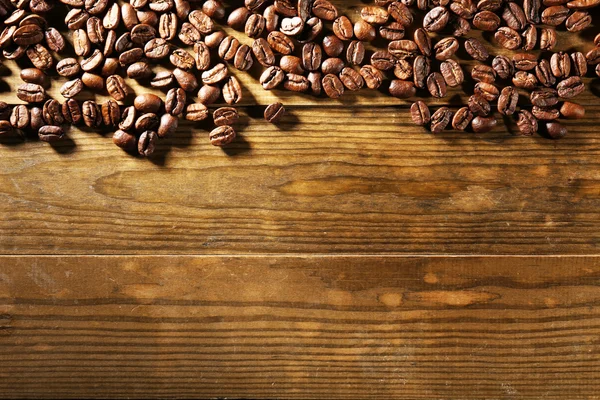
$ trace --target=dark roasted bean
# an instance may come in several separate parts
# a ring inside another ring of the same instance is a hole
[[[430,111],[426,104],[422,101],[418,101],[413,103],[410,109],[411,119],[416,125],[423,126],[429,123],[431,119]]]

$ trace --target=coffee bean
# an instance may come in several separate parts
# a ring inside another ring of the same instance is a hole
[[[64,138],[64,130],[59,126],[47,125],[43,125],[45,126],[40,127],[38,131],[38,136],[41,141],[48,142],[53,142],[58,141]]]
[[[332,3],[327,0],[314,0],[312,7],[312,14],[317,17],[327,21],[334,21],[338,16],[338,11],[336,7]]]
[[[216,126],[223,126],[236,124],[239,120],[239,116],[238,112],[235,108],[229,107],[221,107],[213,112],[213,121]]]
[[[146,113],[139,116],[138,117],[135,122],[135,127],[136,131],[141,132],[148,130],[155,130],[158,128],[160,121],[158,116],[154,113]]]
[[[517,114],[517,126],[521,135],[526,136],[531,136],[538,131],[538,120],[534,117],[532,113],[526,110],[520,110]]]
[[[91,100],[88,100],[83,103],[81,107],[82,117],[84,123],[87,127],[94,128],[101,126],[102,122],[102,116],[101,111],[98,106],[96,102]]]
[[[432,46],[430,37],[426,30],[422,28],[417,28],[414,33],[414,41],[419,49],[422,55],[429,57],[432,53]]]
[[[427,78],[427,82],[426,84],[429,91],[432,96],[437,98],[441,98],[445,96],[447,91],[447,87],[444,79],[442,75],[437,72],[432,72]]]
[[[441,107],[432,114],[431,118],[431,122],[430,129],[432,133],[439,133],[446,129],[452,118],[453,114],[451,110],[447,107]]]
[[[406,40],[402,39],[404,40],[393,41],[388,44],[388,50],[391,54],[400,59],[403,59],[415,57],[417,55],[418,47],[414,41],[410,40]]]
[[[503,88],[498,98],[498,110],[501,114],[506,115],[512,115],[516,110],[519,98],[519,95],[515,87],[509,86]]]
[[[223,40],[227,37],[226,33],[222,31],[216,31],[204,37],[204,42],[207,47],[211,49],[218,49],[218,48]],[[196,39],[195,43],[203,43],[197,40]]]
[[[450,17],[450,13],[448,11],[445,7],[438,6],[430,10],[425,16],[423,20],[423,27],[426,31],[431,32],[438,32],[445,28],[448,23]]]
[[[63,117],[66,122],[71,124],[76,125],[80,123],[82,119],[82,113],[81,108],[78,102],[74,99],[68,99],[62,104],[61,109]],[[32,117],[31,122],[32,120],[32,129],[37,129],[33,125],[33,107],[31,113]],[[41,110],[40,113],[41,116]],[[39,124],[38,127],[39,130]]]
[[[430,111],[426,104],[422,101],[418,101],[413,103],[410,109],[411,118],[414,124],[421,126],[423,126],[429,123],[431,119]]]
[[[344,41],[348,41],[352,39],[353,35],[353,26],[350,20],[345,16],[341,16],[336,18],[333,24],[333,32],[340,40]]]
[[[562,98],[572,98],[580,94],[585,90],[585,86],[580,77],[578,76],[573,76],[563,80],[557,84],[558,95]]]
[[[429,59],[423,56],[417,56],[414,61],[413,66],[413,74],[415,86],[418,88],[426,88],[426,80],[429,75],[431,70],[430,65]]]
[[[139,95],[134,98],[133,104],[136,110],[142,113],[158,113],[163,103],[161,98],[154,94],[149,93],[145,93]]]
[[[38,43],[27,48],[26,54],[29,59],[35,67],[41,70],[47,70],[53,66],[54,61],[51,54],[49,52],[44,46]]]
[[[128,131],[133,130],[135,126],[135,122],[137,119],[136,110],[134,106],[130,106],[125,108],[121,114],[121,120],[118,126],[121,130]]]
[[[540,17],[539,12],[541,5],[540,6],[541,0],[523,0],[523,8],[528,22],[532,24],[538,24],[540,21]]]
[[[128,78],[133,79],[140,80],[149,79],[152,75],[152,71],[148,63],[144,62],[137,62],[132,64],[127,67],[127,74]]]
[[[511,61],[505,56],[500,55],[495,57],[492,62],[492,67],[498,76],[502,79],[507,79],[513,75],[514,71],[514,67]]]
[[[226,103],[231,105],[239,103],[243,98],[241,85],[236,77],[230,76],[225,82],[224,87],[223,85],[222,91],[223,97]]]
[[[318,72],[310,72],[307,77],[307,78],[310,83],[310,89],[311,93],[315,96],[320,96],[322,92],[322,73]]]
[[[585,117],[585,108],[578,104],[571,102],[565,101],[562,105],[559,111],[562,116],[568,119],[581,119]]]
[[[534,49],[537,42],[537,38],[538,34],[535,25],[529,25],[522,33],[523,40],[522,41],[522,50],[526,51],[530,51]]]
[[[569,14],[569,9],[564,6],[552,6],[545,9],[544,10],[541,15],[541,20],[543,24],[553,26],[557,26],[561,24],[565,21]]]
[[[468,107],[462,107],[455,113],[452,119],[452,128],[463,131],[467,129],[474,117],[472,112],[470,111]]]
[[[60,89],[60,93],[66,98],[70,98],[74,97],[78,94],[83,90],[83,81],[79,78],[77,78],[66,82],[62,85]]]
[[[310,87],[310,83],[307,78],[301,75],[292,73],[288,73],[284,82],[283,87],[287,90],[295,92],[306,92]]]
[[[552,28],[541,28],[540,35],[540,49],[548,51],[552,50],[555,46],[557,42],[557,38],[556,31]]]
[[[137,149],[137,137],[123,130],[119,129],[113,135],[113,143],[119,147],[127,151],[132,151]]]
[[[456,37],[461,37],[466,35],[470,32],[471,28],[470,22],[466,19],[461,17],[457,17],[453,22],[453,28],[452,35]]]
[[[468,103],[468,107],[471,112],[475,115],[488,116],[491,110],[491,107],[488,101],[481,94],[475,94],[469,97]]]
[[[538,83],[536,76],[528,72],[524,71],[517,71],[512,79],[513,85],[519,88],[530,90],[534,89]]]
[[[341,72],[339,76],[342,82],[346,88],[352,91],[356,91],[361,89],[364,85],[364,81],[360,73],[353,69],[349,67],[345,67]]]
[[[202,34],[189,22],[184,22],[181,26],[178,34],[178,38],[185,44],[189,46],[193,46],[196,43],[200,42],[202,38]],[[223,39],[219,38],[218,42],[219,46],[222,40]]]
[[[470,0],[463,0],[459,1],[451,2],[450,7],[451,11],[458,16],[465,19],[472,19],[474,15],[477,10],[476,5]]]
[[[380,27],[379,28],[379,35],[384,39],[390,41],[403,39],[405,34],[405,29],[403,25],[397,22],[392,22]],[[357,34],[357,28],[355,24],[355,36],[359,37],[363,35]]]
[[[486,31],[493,31],[497,30],[500,25],[500,18],[496,14],[491,11],[481,11],[474,15],[472,22],[475,27],[481,30]]]
[[[498,43],[503,47],[510,50],[515,50],[521,47],[521,43],[522,43],[520,34],[515,30],[508,27],[500,27],[495,34],[495,38]]]
[[[455,87],[461,85],[464,80],[464,74],[461,67],[459,63],[454,60],[450,59],[440,64],[440,71],[447,85],[451,87]]]
[[[266,69],[262,74],[259,80],[261,84],[265,90],[270,90],[274,89],[284,82],[285,78],[285,74],[278,66],[273,66]]]
[[[258,14],[251,14],[247,20],[245,26],[245,32],[248,37],[252,38],[256,38],[260,37],[265,29],[266,21],[262,15]]]
[[[238,49],[234,58],[234,67],[238,69],[238,70],[247,71],[252,67],[253,63],[252,50],[248,45],[242,44]],[[208,56],[209,54],[208,52],[204,53]],[[208,48],[205,49],[208,51]],[[208,65],[205,66],[208,68]],[[197,69],[201,70],[200,68]]]
[[[338,57],[343,52],[344,48],[344,44],[340,39],[333,35],[328,35],[323,40],[323,49],[329,57]]]
[[[398,60],[398,61],[394,68],[394,74],[398,79],[403,80],[410,80],[413,76],[413,68],[411,63],[405,60]]]
[[[262,66],[267,67],[274,65],[275,61],[275,57],[271,48],[268,42],[264,38],[259,38],[254,41],[252,46],[252,50],[257,60]]]
[[[17,91],[17,97],[21,100],[30,103],[38,103],[44,101],[46,94],[45,90],[42,86],[37,84],[26,83],[18,86]]]
[[[558,102],[558,95],[555,89],[546,88],[542,89],[533,91],[530,95],[530,99],[532,104],[539,107],[548,107],[555,106]]]
[[[595,47],[595,48],[586,53],[586,59],[588,64],[592,65],[596,65],[600,63],[600,47]]]
[[[0,137],[3,136],[7,136],[13,133],[14,131],[9,121],[7,120],[0,120]]]
[[[284,34],[292,37],[298,35],[303,31],[304,27],[304,23],[301,18],[297,17],[291,17],[287,18],[282,18],[280,26],[280,31]]]
[[[117,75],[112,75],[106,78],[106,87],[109,94],[112,98],[118,101],[122,101],[129,95],[130,91],[124,80],[121,76]]]
[[[545,132],[553,139],[560,139],[566,136],[568,132],[566,127],[563,125],[557,122],[547,122],[545,125]]]
[[[138,153],[142,156],[147,157],[151,156],[154,152],[156,147],[156,143],[158,139],[158,135],[154,131],[148,130],[142,133],[139,138],[138,143]]]
[[[551,56],[550,62],[551,70],[554,76],[558,78],[565,78],[570,75],[571,67],[571,59],[567,54],[563,52],[555,53]]]
[[[157,88],[167,88],[173,85],[175,81],[174,77],[172,73],[168,71],[159,71],[152,79],[150,83],[151,86]]]
[[[577,32],[581,31],[585,29],[591,25],[592,19],[589,13],[585,11],[578,10],[572,13],[565,21],[565,25],[568,31],[573,32]]]
[[[230,61],[234,58],[237,51],[240,45],[240,43],[235,37],[231,36],[227,36],[221,43],[218,49],[218,53],[220,58],[226,61]]]
[[[395,1],[388,5],[388,12],[391,17],[401,25],[406,27],[412,25],[413,21],[413,16],[408,7],[404,4],[398,1]]]
[[[218,100],[221,95],[221,91],[218,87],[210,85],[203,85],[198,92],[198,101],[205,105],[209,105],[214,103]]]
[[[346,59],[350,65],[359,65],[363,62],[365,55],[365,48],[361,41],[352,41],[348,46],[346,54]]]
[[[40,26],[31,24],[30,24],[19,27],[13,34],[12,37],[14,43],[18,45],[22,45],[26,46],[35,44],[41,42],[44,38],[44,34]]]
[[[583,77],[587,74],[587,61],[583,53],[579,52],[575,52],[570,55],[571,59],[572,73],[575,75]]]
[[[485,61],[489,57],[489,53],[485,47],[481,42],[474,38],[470,38],[465,41],[464,47],[467,53],[473,58],[479,61]]]
[[[233,142],[236,137],[236,133],[234,129],[230,126],[224,125],[226,126],[220,126],[211,131],[209,137],[210,141],[213,146],[224,146],[229,144]]]
[[[446,60],[450,58],[455,54],[459,47],[458,39],[452,37],[448,37],[438,41],[434,47],[435,55],[435,59],[442,61]]]
[[[268,105],[264,112],[264,118],[267,122],[275,124],[278,123],[285,114],[286,111],[282,103],[278,102]]]
[[[124,52],[119,55],[119,63],[123,66],[127,66],[131,64],[136,62],[141,61],[144,55],[144,51],[140,48],[134,48]],[[146,57],[151,59],[158,58],[157,53],[151,52],[150,53],[146,53]],[[168,55],[167,51],[164,56]],[[163,40],[161,39],[155,39],[158,40]]]
[[[114,100],[109,100],[102,104],[101,109],[102,117],[104,125],[109,126],[117,126],[121,119],[121,115],[120,110],[118,103]]]
[[[496,78],[496,72],[494,68],[486,65],[475,65],[471,71],[471,77],[477,82],[481,82],[494,83]],[[496,61],[497,56],[494,60]],[[508,77],[508,75],[505,76]],[[505,79],[507,78],[502,78]]]
[[[516,69],[523,71],[529,71],[535,68],[538,64],[538,60],[536,54],[526,53],[518,53],[513,56],[513,62]]]
[[[29,126],[30,120],[30,115],[27,106],[23,105],[17,105],[12,109],[9,120],[12,127],[18,129],[24,129]]]
[[[552,73],[551,65],[549,61],[545,59],[539,61],[538,65],[536,66],[535,71],[536,76],[541,84],[546,87],[550,87],[555,85],[556,79]]]
[[[373,53],[370,60],[372,65],[378,69],[384,71],[390,70],[396,66],[398,59],[388,51],[382,50],[378,50]]]
[[[494,117],[489,117],[477,116],[472,120],[471,125],[473,132],[478,133],[486,133],[494,129],[497,125],[497,119]]]
[[[345,66],[345,64],[343,60],[339,58],[328,58],[322,63],[321,68],[322,72],[325,74],[332,74],[336,75],[340,73],[341,71]]]
[[[539,120],[547,121],[550,120],[555,120],[559,118],[560,114],[558,109],[549,107],[545,107],[533,106],[532,109],[532,114]]]
[[[499,95],[499,91],[497,87],[492,84],[487,83],[483,82],[479,82],[475,84],[474,91],[475,94],[480,94],[489,101],[495,101]]]
[[[366,6],[361,9],[360,14],[362,19],[370,24],[381,25],[385,24],[389,18],[389,13],[385,8],[376,6]]]
[[[191,54],[186,51],[182,49],[176,49],[169,55],[169,60],[173,66],[187,71],[195,67],[196,63],[195,59]]]
[[[175,68],[173,71],[173,75],[178,84],[181,88],[187,92],[191,92],[197,90],[199,85],[197,79],[195,75],[189,72],[179,68]],[[203,82],[208,83],[214,83],[212,82],[206,82],[204,79],[205,74],[209,73],[211,71],[206,71],[202,74]],[[225,68],[225,73],[227,73],[226,67],[222,66]],[[216,69],[218,66],[215,66]]]
[[[176,131],[178,127],[179,118],[170,114],[163,114],[160,119],[160,122],[158,127],[157,132],[158,137],[162,138],[172,136]]]
[[[322,83],[323,89],[328,97],[336,99],[342,96],[344,92],[344,86],[340,79],[336,75],[328,74],[323,77]]]
[[[304,70],[302,66],[303,60],[296,56],[286,55],[281,58],[280,63],[280,67],[283,71],[287,73],[304,74]]]
[[[199,122],[205,120],[208,116],[208,108],[204,104],[200,103],[192,103],[187,106],[185,113],[185,119],[189,121]]]
[[[383,81],[383,75],[378,69],[371,65],[366,65],[360,68],[360,73],[364,80],[368,88],[373,89],[378,89],[381,85]]]

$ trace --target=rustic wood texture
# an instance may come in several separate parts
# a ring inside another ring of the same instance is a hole
[[[244,88],[238,141],[224,151],[207,142],[210,123],[184,124],[175,136],[161,142],[155,158],[141,159],[122,152],[111,143],[112,133],[73,128],[64,142],[49,145],[28,137],[26,141],[0,138],[0,398],[102,398],[479,399],[599,399],[600,220],[600,80],[587,77],[588,90],[575,100],[588,108],[584,121],[568,121],[569,136],[559,141],[514,136],[515,123],[501,124],[491,134],[445,133],[436,136],[411,124],[407,110],[413,100],[397,100],[377,90],[351,93],[336,101],[280,91],[266,92],[255,82],[259,71],[235,72]],[[20,65],[8,61],[0,69],[1,99],[15,105]],[[559,50],[588,49],[596,27],[572,37],[561,32]],[[261,119],[265,104],[283,100],[289,113],[278,127]],[[472,88],[468,84],[435,101],[420,93],[430,105],[458,107]],[[334,2],[354,19],[363,2],[339,0]],[[63,79],[55,79],[48,93],[57,100]],[[106,96],[84,92],[77,98],[104,101]],[[149,89],[130,84],[137,94]],[[473,61],[462,61],[467,73]]]
[[[117,396],[121,397],[363,399],[369,398],[494,399],[596,399],[600,388],[599,348],[600,260],[596,257],[356,257],[341,256],[155,257],[0,257],[0,397],[73,398]]]

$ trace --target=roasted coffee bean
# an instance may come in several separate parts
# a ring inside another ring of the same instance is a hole
[[[552,50],[556,45],[557,41],[557,37],[556,32],[553,28],[541,28],[540,33],[540,49],[548,51]]]
[[[60,89],[60,93],[66,98],[70,98],[74,97],[78,94],[83,90],[83,81],[79,78],[77,78],[66,82],[62,85]]]
[[[523,30],[527,22],[525,14],[523,8],[515,2],[507,2],[502,14],[502,18],[506,23],[509,28],[513,30]]]
[[[82,117],[84,123],[87,127],[94,128],[101,126],[102,122],[102,117],[100,109],[95,101],[88,100],[83,103],[81,107]]]
[[[203,85],[198,92],[198,101],[206,105],[209,105],[214,103],[218,100],[221,95],[221,91],[218,87],[210,85]]]
[[[410,109],[411,118],[414,124],[421,126],[423,126],[429,123],[431,119],[430,111],[426,104],[422,101],[418,101],[413,103]]]
[[[546,89],[537,90],[533,91],[530,95],[530,99],[532,104],[539,107],[550,107],[555,106],[558,102],[558,95],[556,89],[544,88]]]
[[[59,126],[47,125],[43,125],[45,126],[40,127],[38,131],[38,136],[41,141],[48,142],[53,142],[58,141],[64,138],[64,130]]]
[[[545,125],[545,132],[553,139],[560,139],[566,136],[568,132],[566,127],[558,122],[547,122]]]
[[[332,74],[336,75],[340,73],[341,71],[345,66],[345,64],[343,60],[339,58],[328,58],[322,63],[321,68],[322,72],[325,74]]]
[[[267,67],[272,66],[275,62],[275,57],[271,48],[268,42],[264,38],[259,38],[254,41],[252,46],[252,50],[257,60],[262,66]]]
[[[495,101],[499,95],[499,91],[497,87],[492,84],[487,83],[483,82],[479,82],[475,84],[474,91],[475,94],[480,94],[489,101]]]
[[[225,9],[219,0],[209,0],[204,3],[202,7],[202,11],[211,18],[219,20],[224,18],[226,13]],[[175,4],[178,14],[179,18],[184,18],[188,16],[191,8],[189,3],[175,0]]]
[[[531,136],[538,131],[538,120],[534,117],[532,113],[526,110],[520,110],[517,114],[517,119],[516,123],[518,128],[521,135],[526,136]]]
[[[207,35],[204,39],[204,44],[211,49],[218,49],[218,48],[223,40],[227,37],[226,33],[222,31],[217,31]],[[196,43],[201,43],[197,41],[196,41]]]
[[[304,74],[304,70],[302,66],[303,60],[295,56],[288,55],[284,56],[280,59],[280,67],[283,71],[287,73]]]
[[[216,126],[234,125],[238,122],[239,118],[239,113],[235,108],[231,107],[223,107],[216,109],[213,113],[213,121]]]
[[[431,32],[438,32],[446,27],[450,18],[450,14],[448,10],[444,7],[438,6],[430,10],[425,16],[423,20],[423,27],[426,31]]]
[[[415,96],[416,92],[416,88],[413,82],[409,81],[397,80],[392,80],[389,87],[389,93],[394,97],[404,99],[410,98]]]
[[[176,131],[178,127],[179,118],[170,114],[163,114],[160,119],[160,122],[157,131],[157,135],[161,138],[172,136]]]
[[[365,55],[365,48],[361,41],[352,41],[348,46],[346,53],[346,59],[350,65],[359,65],[363,62]],[[320,47],[316,46],[319,48],[319,54],[320,52]],[[318,67],[314,69],[315,71]]]
[[[204,71],[210,67],[211,60],[209,47],[205,43],[199,42],[194,44],[193,49],[193,58],[195,62],[196,69],[200,71]],[[246,67],[247,66],[241,62],[247,62],[247,59],[237,59],[238,55],[236,53],[236,60],[234,61],[238,66],[242,66]],[[238,48],[238,53],[245,52],[249,50],[248,46],[244,45],[243,50],[241,45],[239,50]],[[240,54],[240,57],[243,57],[243,54]]]
[[[17,46],[19,47],[14,47],[3,49],[2,54],[6,60],[16,60],[22,57],[27,53],[28,49],[26,46]],[[42,64],[39,59],[33,59],[37,61],[35,62],[32,61],[35,67],[42,69],[46,69]],[[31,56],[29,60],[32,60]]]
[[[184,22],[181,26],[178,34],[178,38],[185,44],[189,46],[193,46],[197,42],[201,41],[202,37],[201,33],[191,24],[188,22]],[[221,41],[218,41],[219,45],[220,45]]]
[[[189,72],[179,68],[175,68],[173,71],[173,75],[178,84],[181,88],[187,92],[191,92],[197,90],[199,85],[197,79],[195,75]],[[202,75],[204,81],[204,74],[211,71],[205,71]],[[206,83],[213,83],[211,82],[204,82]],[[226,68],[224,72],[227,72]]]
[[[436,43],[434,47],[435,55],[435,59],[442,61],[446,60],[450,58],[455,54],[459,47],[458,39],[452,37],[448,37],[441,40]]]
[[[413,66],[413,72],[414,82],[416,87],[421,89],[426,87],[426,81],[431,69],[429,59],[424,56],[417,56],[414,61]]]
[[[474,26],[478,29],[485,31],[493,31],[497,30],[500,25],[500,18],[494,13],[490,11],[481,11],[474,15],[472,22]]]
[[[583,53],[579,52],[575,52],[570,55],[571,61],[572,71],[571,71],[574,75],[582,77],[586,75],[588,70],[587,65],[587,61]]]
[[[529,25],[522,33],[523,40],[522,41],[522,50],[526,51],[530,51],[534,49],[537,42],[537,38],[538,34],[535,25]]]
[[[388,20],[390,15],[386,9],[382,7],[374,6],[367,6],[362,8],[360,14],[362,19],[370,24],[381,25],[385,24]],[[405,10],[408,11],[408,9]]]
[[[338,11],[336,7],[332,3],[327,0],[314,0],[312,7],[312,14],[317,17],[327,21],[334,21],[338,16]]]
[[[127,74],[128,78],[133,79],[140,80],[149,79],[153,75],[150,67],[148,63],[140,61],[142,62],[137,62],[132,64],[127,67]]]
[[[410,80],[413,76],[413,68],[411,63],[405,60],[398,60],[398,61],[394,68],[394,74],[398,79],[403,80]]]
[[[307,78],[310,83],[310,89],[311,93],[315,96],[320,96],[322,92],[322,73],[320,72],[310,72],[307,77]],[[363,78],[364,80],[364,75]]]
[[[89,39],[85,30],[81,29],[76,29],[72,34],[73,46],[75,53],[79,56],[87,56],[91,51],[91,43]]]
[[[39,69],[35,68],[25,68],[20,71],[20,77],[24,82],[36,84],[44,86],[47,85],[48,80],[46,74]]]
[[[558,95],[562,98],[572,98],[580,94],[585,90],[585,86],[580,77],[578,76],[573,76],[563,80],[557,84]]]
[[[119,55],[119,63],[123,66],[127,66],[131,64],[136,62],[141,61],[144,55],[144,51],[140,48],[134,48],[124,52]],[[150,58],[150,59],[154,58],[158,58],[154,52],[146,53],[146,57]]]
[[[367,87],[371,89],[378,89],[381,85],[383,81],[383,75],[378,69],[371,65],[366,65],[360,68],[360,73],[364,80]]]
[[[467,129],[473,119],[473,114],[468,107],[462,107],[455,113],[452,122],[452,128],[463,131]]]
[[[210,17],[203,12],[199,10],[194,10],[189,13],[188,18],[189,22],[203,35],[207,35],[214,31],[214,23]],[[245,20],[244,23],[245,26]],[[242,28],[242,26],[239,27]]]
[[[461,67],[459,63],[454,60],[450,59],[440,64],[440,71],[447,85],[451,87],[455,87],[461,85],[464,81],[464,74]]]
[[[422,28],[417,28],[414,33],[414,41],[419,49],[422,55],[429,57],[432,53],[432,46],[430,37],[426,30]]]
[[[573,32],[577,32],[581,31],[585,29],[591,25],[592,19],[589,13],[585,11],[578,10],[572,13],[565,21],[565,25],[568,31]]]
[[[119,147],[127,151],[132,151],[137,149],[137,137],[123,130],[119,129],[113,135],[113,143]]]
[[[403,39],[405,34],[405,29],[403,25],[397,22],[392,22],[378,28],[379,34],[383,39],[390,41]],[[357,28],[355,24],[355,34],[359,39],[361,35],[357,34]]]
[[[16,105],[12,110],[9,120],[12,127],[18,129],[24,129],[29,126],[30,122],[30,114],[27,106],[23,105]]]
[[[513,56],[513,62],[516,69],[523,71],[529,71],[534,69],[538,64],[538,60],[536,54],[526,53],[518,53]]]
[[[398,1],[395,1],[388,5],[388,12],[391,17],[396,21],[402,25],[406,27],[412,25],[413,21],[413,16],[408,7],[404,4]]]
[[[475,65],[471,71],[471,77],[477,82],[494,83],[496,78],[496,72],[493,67],[485,65]]]
[[[253,38],[257,38],[261,36],[265,29],[266,21],[262,15],[258,14],[251,14],[247,20],[245,26],[245,32],[248,37]]]
[[[447,91],[447,87],[444,79],[442,75],[437,72],[432,72],[427,78],[426,84],[429,91],[432,96],[437,98],[441,98],[445,96]]]
[[[104,56],[100,50],[96,49],[89,57],[85,58],[80,61],[80,65],[82,70],[88,72],[92,71],[100,67],[104,62]]]
[[[441,107],[432,114],[431,118],[431,122],[430,129],[432,133],[439,133],[445,130],[450,122],[452,118],[453,114],[451,110],[447,107]]]
[[[282,18],[280,26],[280,31],[286,35],[290,36],[294,36],[298,35],[303,31],[304,27],[304,23],[301,18],[297,17],[290,17],[288,18]],[[335,24],[334,27],[335,30]]]
[[[585,117],[585,108],[578,104],[571,102],[565,101],[562,105],[559,111],[562,116],[568,119],[581,119]]]
[[[29,59],[35,67],[42,70],[46,70],[52,67],[54,62],[52,56],[46,48],[42,45],[38,43],[27,48],[26,54]]]
[[[471,19],[474,15],[477,10],[475,4],[470,0],[461,0],[450,3],[450,7],[451,11],[458,16],[467,19]]]
[[[536,76],[528,72],[524,71],[517,71],[512,79],[513,85],[519,88],[530,90],[534,89],[538,83]]]
[[[344,48],[344,44],[340,39],[333,35],[328,35],[323,40],[323,49],[329,57],[338,57],[343,52]]]
[[[130,91],[124,80],[121,76],[117,75],[112,75],[106,78],[106,87],[109,94],[112,98],[118,101],[122,101],[129,95]]]
[[[342,82],[346,88],[352,91],[356,91],[361,89],[364,85],[364,81],[360,73],[353,69],[349,67],[345,67],[341,72],[339,76]]]
[[[233,142],[236,137],[236,133],[234,129],[230,126],[224,125],[226,126],[220,126],[216,128],[210,132],[209,137],[212,145],[217,146],[224,146],[229,144]]]
[[[135,123],[137,119],[136,110],[134,106],[130,106],[125,108],[121,114],[121,120],[118,126],[122,130],[129,131],[134,129]]]
[[[340,40],[344,41],[348,41],[352,39],[353,35],[353,26],[351,22],[348,17],[344,16],[340,16],[333,22],[333,32]]]
[[[570,75],[571,67],[571,60],[567,53],[562,52],[554,53],[551,58],[550,61],[551,70],[554,76],[558,78],[565,78]]]
[[[226,103],[231,105],[239,103],[242,99],[242,89],[240,84],[238,80],[234,76],[230,76],[226,81],[222,89],[223,97]]]
[[[500,55],[495,57],[492,62],[492,68],[501,79],[508,79],[513,75],[514,71],[514,67],[511,61],[505,56]],[[485,80],[480,80],[483,81]]]
[[[264,112],[264,118],[267,122],[275,124],[278,123],[285,114],[286,111],[282,103],[278,102],[268,105]]]
[[[240,45],[240,43],[237,39],[232,36],[227,36],[221,43],[218,49],[218,53],[220,58],[226,61],[230,61],[234,58],[237,51]]]
[[[457,17],[453,22],[453,28],[452,35],[456,37],[461,37],[466,35],[470,32],[471,28],[470,22],[466,19],[461,17]]]
[[[109,126],[117,126],[121,119],[121,115],[120,110],[118,103],[114,100],[109,100],[102,104],[101,109],[102,116],[104,125]]]
[[[310,83],[307,78],[300,74],[288,73],[284,82],[283,87],[287,90],[295,92],[307,92],[310,88]]]
[[[486,133],[494,129],[497,125],[497,119],[494,117],[489,117],[477,116],[472,120],[471,125],[473,132],[478,133]]]
[[[498,110],[501,114],[506,115],[512,115],[516,110],[519,98],[519,95],[515,87],[509,86],[503,88],[498,98]]]
[[[491,106],[488,101],[481,94],[475,94],[469,97],[468,103],[468,107],[471,112],[475,115],[480,115],[485,116],[489,115],[491,110]]]
[[[176,49],[170,54],[169,59],[172,65],[178,68],[185,70],[189,70],[195,67],[196,63],[195,59],[191,54],[186,51],[182,49]]]
[[[467,53],[473,58],[479,61],[485,61],[489,57],[489,53],[485,47],[481,42],[474,38],[470,38],[465,41],[464,47]]]
[[[138,153],[142,156],[149,157],[154,153],[158,136],[154,131],[147,130],[142,133],[139,138],[138,143]]]
[[[267,41],[271,49],[283,55],[287,55],[292,54],[295,48],[294,42],[290,38],[284,34],[278,31],[270,32],[267,37]]]
[[[393,41],[388,44],[388,51],[397,58],[402,59],[411,58],[416,56],[418,51],[418,47],[414,41],[410,40],[406,40],[402,39],[404,40]]]
[[[86,25],[86,32],[91,43],[96,44],[102,44],[105,40],[106,32],[99,18],[95,17],[92,17],[87,20]]]
[[[538,24],[540,21],[540,15],[539,13],[541,0],[523,0],[523,8],[528,22],[532,24]]]
[[[558,119],[560,116],[559,110],[555,108],[547,107],[532,106],[532,113],[538,120],[542,120],[545,121]]]
[[[542,59],[535,68],[535,72],[536,76],[541,84],[546,87],[550,87],[555,85],[556,79],[552,73],[552,71],[549,60]]]
[[[44,101],[46,94],[45,90],[41,85],[29,83],[25,83],[18,86],[17,91],[17,97],[21,100],[30,103],[38,103]]]
[[[62,114],[65,121],[70,124],[76,125],[80,123],[82,119],[82,115],[81,108],[78,102],[74,99],[68,99],[62,104],[61,108]],[[33,121],[33,108],[32,110],[32,123]],[[35,129],[32,124],[32,128]]]
[[[139,95],[134,98],[133,104],[136,110],[142,113],[158,113],[163,103],[161,98],[154,94],[149,93],[145,93]],[[170,90],[175,90],[174,88]]]
[[[342,96],[344,92],[344,86],[340,79],[336,75],[328,74],[323,77],[322,83],[323,89],[328,97],[336,99]]]
[[[261,76],[259,80],[260,84],[262,85],[265,90],[270,90],[274,89],[284,82],[285,78],[285,74],[278,66],[273,66],[266,69]]]
[[[143,55],[151,59],[161,59],[167,57],[171,51],[171,47],[165,39],[160,38],[156,38],[147,42],[144,46],[144,51],[139,51],[142,49],[136,48],[132,49],[120,54],[119,59],[122,65],[127,65],[139,61]]]
[[[239,70],[247,71],[251,68],[253,64],[253,60],[251,48],[247,45],[243,44],[238,49],[234,58],[233,66]],[[206,53],[207,55],[210,53]]]
[[[595,48],[586,53],[586,59],[588,64],[592,65],[596,65],[600,63],[600,47],[595,47]]]
[[[136,119],[135,124],[135,128],[138,132],[142,132],[146,130],[154,130],[158,128],[159,122],[159,118],[156,114],[152,113],[146,113],[141,115]]]
[[[4,136],[9,135],[14,132],[14,130],[8,120],[0,120],[0,136]]]
[[[247,18],[251,15],[250,11],[245,7],[240,7],[233,10],[228,16],[227,21],[227,25],[236,30],[240,31],[244,29]]]
[[[520,34],[515,30],[508,27],[500,27],[496,32],[494,36],[497,42],[503,47],[510,50],[515,50],[521,47],[522,40]]]
[[[28,24],[20,27],[13,33],[12,38],[14,43],[18,45],[23,45],[25,46],[34,44],[39,43],[44,39],[44,34],[40,26],[32,24]]]
[[[564,6],[552,6],[545,9],[544,10],[541,15],[541,22],[546,25],[555,26],[561,25],[565,21],[569,14],[569,9]]]
[[[394,68],[397,63],[398,59],[393,55],[389,52],[384,50],[378,50],[373,53],[370,60],[372,65],[378,69],[384,71]]]
[[[117,59],[115,58],[106,58],[102,67],[100,71],[100,75],[104,77],[107,77],[116,73],[119,67],[119,63]]]
[[[69,78],[73,76],[77,75],[81,72],[81,68],[79,64],[75,58],[65,58],[61,60],[56,65],[56,72],[61,76],[65,76]]]
[[[172,73],[168,71],[159,71],[151,80],[150,84],[152,87],[159,88],[167,88],[173,85],[175,81],[174,77]]]
[[[204,104],[200,103],[192,103],[187,106],[185,113],[185,119],[189,121],[199,122],[205,120],[209,114],[208,109]]]

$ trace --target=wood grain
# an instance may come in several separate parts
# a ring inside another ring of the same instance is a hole
[[[600,260],[596,257],[316,257],[310,256],[240,257],[0,257],[0,397],[71,398],[103,397],[242,398],[444,398],[595,399],[599,389]]]

